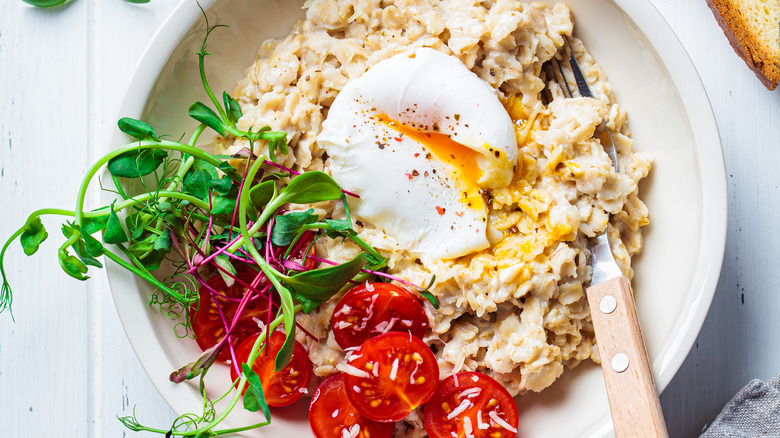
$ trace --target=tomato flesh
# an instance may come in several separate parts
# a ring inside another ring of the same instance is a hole
[[[391,423],[381,423],[373,421],[361,415],[349,401],[345,388],[345,377],[342,373],[328,378],[321,383],[313,394],[309,409],[309,422],[312,431],[317,438],[341,438],[345,435],[352,436],[356,432],[355,438],[392,438],[396,427]]]
[[[450,376],[440,382],[435,393],[424,408],[424,427],[430,438],[472,437],[477,438],[512,438],[516,436],[519,416],[516,403],[506,389],[499,383],[487,375],[477,372],[462,372]]]
[[[221,341],[226,332],[224,323],[217,307],[217,302],[229,327],[234,318],[239,304],[239,301],[249,289],[236,280],[232,286],[228,287],[220,275],[216,274],[206,282],[208,286],[201,286],[199,293],[199,302],[190,308],[190,322],[198,344],[201,349],[205,351]],[[249,336],[259,331],[258,325],[254,318],[265,321],[267,316],[268,308],[268,303],[265,297],[258,297],[247,303],[231,333],[231,341],[235,347]],[[251,284],[258,272],[249,268],[244,268],[237,273],[237,278],[247,284]],[[230,359],[229,348],[223,348],[218,356],[218,360],[225,361]],[[257,288],[261,289],[268,283],[264,276]],[[218,294],[212,294],[208,287],[218,292]],[[229,300],[225,296],[234,299]]]
[[[267,345],[255,360],[252,368],[259,376],[267,404],[274,407],[280,407],[289,405],[300,399],[307,390],[312,374],[312,366],[308,354],[303,345],[296,341],[291,361],[282,369],[277,372],[274,371],[274,363],[277,354],[282,347],[286,338],[283,333],[276,331],[271,334]],[[236,359],[241,363],[246,363],[252,348],[259,334],[255,334],[242,342],[236,350]],[[235,367],[231,366],[231,376],[233,380],[239,377]]]
[[[410,291],[397,285],[388,283],[374,282],[359,285],[353,288],[344,295],[335,308],[331,323],[336,342],[344,349],[360,345],[369,339],[381,334],[391,331],[396,331],[410,333],[414,336],[422,338],[428,328],[428,321],[421,303]]]
[[[364,416],[375,421],[384,422],[391,422],[400,420],[407,416],[412,410],[425,403],[434,393],[438,382],[439,370],[436,359],[429,347],[419,339],[406,333],[390,332],[368,340],[352,353],[343,371],[347,374],[345,378],[347,396],[358,411]]]

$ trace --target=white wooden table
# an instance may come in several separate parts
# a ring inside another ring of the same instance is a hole
[[[696,437],[737,390],[753,378],[768,379],[780,370],[780,262],[780,182],[777,176],[780,159],[780,91],[768,92],[733,52],[703,1],[652,0],[686,47],[707,89],[720,130],[728,175],[728,237],[724,264],[715,298],[699,338],[682,367],[661,398],[671,437]],[[113,129],[119,102],[142,51],[178,1],[155,0],[143,6],[118,0],[77,0],[67,7],[53,10],[36,10],[17,0],[1,0],[0,7],[0,236],[3,240],[21,225],[29,212],[44,206],[69,207],[87,166],[105,150],[106,131]],[[51,242],[36,256],[27,259],[15,244],[5,265],[15,289],[14,324],[7,313],[0,315],[0,437],[120,437],[128,433],[115,418],[135,412],[146,424],[166,427],[175,416],[146,377],[121,328],[103,274],[83,283],[70,279],[60,270],[54,253],[59,221],[47,221]]]

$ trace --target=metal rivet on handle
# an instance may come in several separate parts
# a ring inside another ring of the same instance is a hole
[[[629,363],[629,359],[627,355],[623,353],[618,353],[612,358],[611,363],[612,369],[617,372],[621,373],[628,369]]]
[[[613,296],[609,295],[605,295],[601,300],[599,304],[599,308],[603,313],[607,314],[611,313],[616,310],[617,305],[617,301]]]

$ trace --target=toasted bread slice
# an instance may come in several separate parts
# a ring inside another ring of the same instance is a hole
[[[778,86],[780,57],[780,0],[706,0],[735,51],[740,55],[768,89],[773,90]]]

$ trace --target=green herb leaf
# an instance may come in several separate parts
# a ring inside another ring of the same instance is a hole
[[[106,228],[109,217],[108,215],[101,215],[103,216],[89,217],[82,217],[81,228],[86,234],[93,234]]]
[[[157,236],[153,234],[151,234],[140,240],[135,241],[129,245],[127,249],[135,255],[140,258],[146,256],[150,251],[154,250],[154,244],[156,240]]]
[[[222,195],[228,195],[232,188],[233,184],[233,180],[229,177],[219,178],[220,179],[215,178],[210,181],[210,186],[215,189],[216,192]]]
[[[126,2],[138,4],[143,4],[148,3],[151,1],[149,0],[125,0]]]
[[[224,253],[216,256],[213,260],[215,264],[221,268],[217,270],[219,274],[222,278],[228,288],[232,286],[235,282],[235,278],[227,274],[229,273],[236,277],[237,273],[235,267],[231,263],[228,257]],[[227,271],[228,273],[224,272],[223,270]]]
[[[102,268],[102,265],[95,257],[103,254],[103,249],[101,244],[95,239],[88,235],[86,237],[90,239],[90,245],[88,249],[85,237],[79,229],[79,227],[72,223],[67,223],[62,225],[62,232],[65,237],[69,239],[78,231],[79,237],[71,245],[78,258],[86,265]]]
[[[100,241],[99,241],[90,235],[86,233],[82,230],[81,236],[85,243],[85,249],[87,254],[92,257],[98,257],[104,255],[104,250],[103,246]]]
[[[325,219],[324,223],[326,223],[330,226],[332,230],[342,232],[347,232],[350,234],[356,234],[355,230],[353,229],[350,221],[346,219],[339,220]]]
[[[298,204],[306,204],[337,199],[341,198],[342,193],[340,187],[331,177],[324,173],[319,171],[304,172],[291,180],[287,187],[282,190],[280,197],[286,202]]]
[[[251,412],[256,412],[260,409],[267,420],[271,420],[270,410],[265,399],[260,378],[246,363],[242,363],[242,371],[246,378],[248,385],[248,387],[244,395],[243,404],[245,409]]]
[[[426,290],[422,290],[424,291],[418,291],[418,293],[432,304],[435,309],[439,309],[440,305],[440,304],[437,298],[430,292]]]
[[[229,196],[224,196],[212,194],[212,208],[211,213],[215,215],[226,214],[232,214],[235,209],[237,201],[237,197],[235,195]]]
[[[44,8],[52,7],[62,5],[72,0],[23,0],[24,2],[37,7]]]
[[[212,177],[206,170],[200,169],[191,169],[184,177],[183,182],[184,192],[192,195],[201,199],[206,199],[208,196],[208,191]]]
[[[149,140],[159,141],[159,139],[156,135],[153,127],[145,122],[131,118],[125,117],[118,120],[118,126],[121,131],[135,138],[140,141]]]
[[[267,180],[251,188],[249,194],[252,205],[258,210],[260,210],[267,205],[274,196],[277,190],[275,182],[272,180]]]
[[[149,271],[154,271],[160,268],[162,262],[165,258],[166,253],[163,251],[153,251],[144,257],[140,259],[142,265]]]
[[[20,236],[20,240],[24,253],[29,256],[34,254],[38,250],[40,243],[46,240],[48,234],[43,225],[40,217],[36,217],[27,223],[25,229]]]
[[[276,162],[276,151],[278,150],[281,154],[285,155],[289,153],[289,149],[287,143],[287,139],[286,132],[282,131],[278,131],[276,132],[270,133],[260,136],[268,140],[268,145],[269,157],[272,162]]]
[[[156,149],[146,149],[138,151],[130,151],[109,160],[108,165],[108,169],[111,174],[118,177],[133,178],[138,178],[149,174],[155,171],[164,161],[168,154],[165,150]]]
[[[310,208],[307,212],[294,212],[283,215],[276,216],[271,236],[271,242],[278,246],[285,246],[290,245],[303,226],[309,224],[316,222],[319,217],[313,214],[314,210]]]
[[[225,135],[225,130],[223,121],[220,118],[215,111],[201,102],[196,102],[189,107],[189,115],[196,120],[208,126],[216,131],[223,136]]]
[[[152,218],[151,216],[143,213],[136,213],[127,216],[125,221],[127,228],[130,233],[130,237],[132,240],[136,240],[140,239],[145,230],[145,228],[149,223]]]
[[[159,251],[166,253],[170,252],[172,244],[172,239],[171,241],[170,235],[167,229],[164,229],[160,235],[155,239],[153,247],[154,250]]]
[[[75,256],[70,255],[65,251],[60,251],[59,256],[59,262],[62,269],[70,276],[79,280],[85,280],[90,278],[84,275],[87,271],[87,268],[85,264]]]
[[[227,175],[231,178],[236,181],[241,181],[242,177],[238,170],[234,167],[227,161],[222,161],[219,166],[219,170]]]
[[[231,124],[235,125],[242,116],[242,111],[238,102],[230,96],[227,92],[223,92],[223,99],[225,108],[227,112],[228,119],[231,123]]]
[[[113,204],[112,204],[106,225],[106,229],[103,236],[103,241],[107,244],[119,244],[128,241],[128,237],[123,229],[116,213],[113,208]]]
[[[366,258],[364,253],[360,253],[351,261],[335,266],[303,272],[282,279],[292,290],[294,298],[303,306],[304,312],[309,313],[320,304],[328,300],[334,295],[366,265]]]

